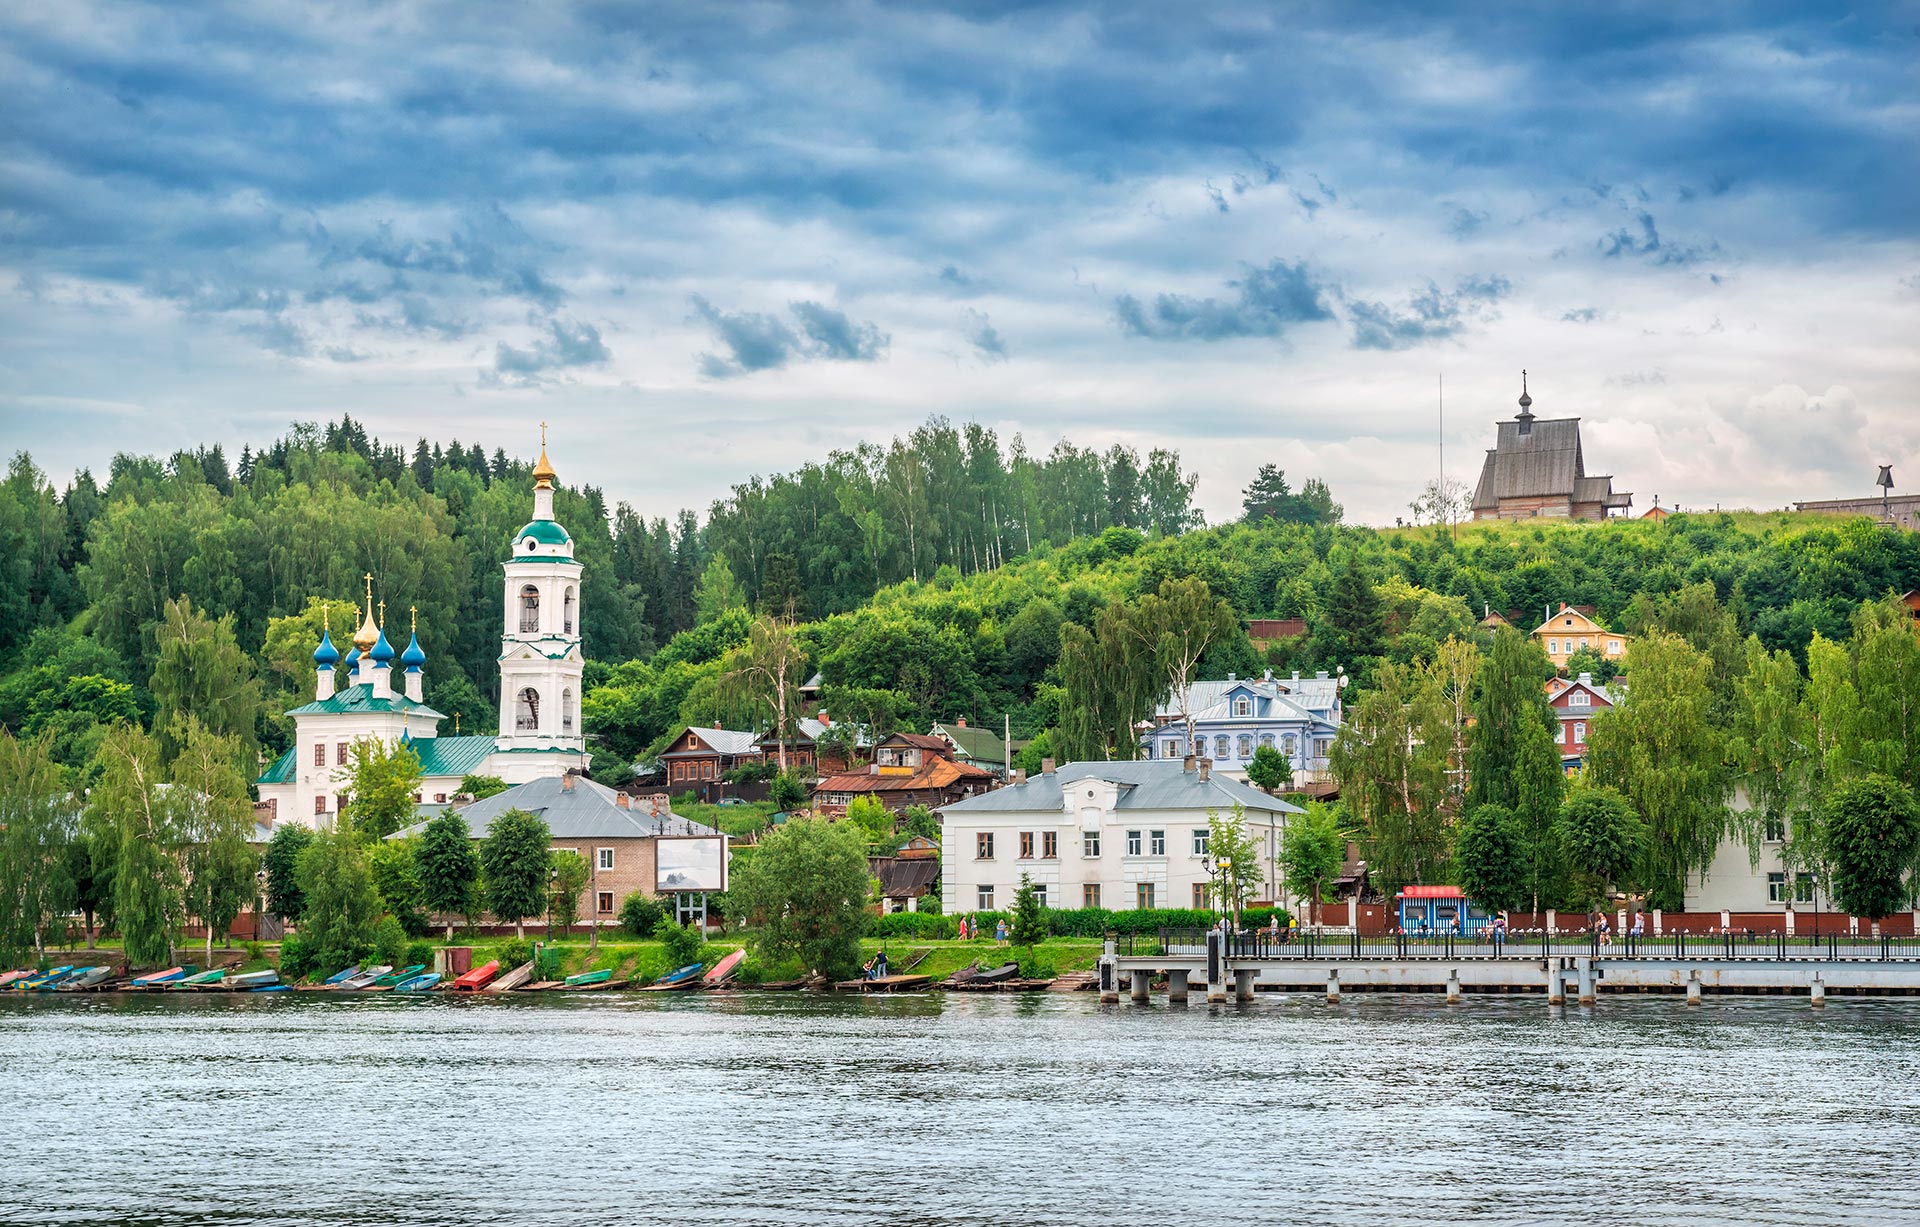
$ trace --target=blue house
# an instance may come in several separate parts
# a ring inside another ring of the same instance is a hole
[[[1187,721],[1178,696],[1171,696],[1154,712],[1152,727],[1141,730],[1142,758],[1182,759],[1189,753],[1213,759],[1217,769],[1242,777],[1258,745],[1272,745],[1292,764],[1295,788],[1328,778],[1327,758],[1342,721],[1341,693],[1346,677],[1320,672],[1310,677],[1275,677],[1270,669],[1260,678],[1240,679],[1230,673],[1225,681],[1195,682],[1191,694],[1193,739],[1190,747],[1186,738]]]

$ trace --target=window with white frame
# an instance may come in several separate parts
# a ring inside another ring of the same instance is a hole
[[[1180,757],[1179,741],[1174,739],[1167,739],[1162,744],[1162,757],[1166,759],[1172,759]]]
[[[1233,702],[1233,716],[1238,717],[1246,717],[1252,715],[1252,704],[1251,699],[1245,696],[1237,696]]]
[[[1576,722],[1573,726],[1573,740],[1574,744],[1584,744],[1586,740],[1587,726],[1585,722]]]
[[[1292,733],[1286,733],[1282,740],[1282,753],[1291,759],[1295,755],[1297,746],[1296,735]]]
[[[1238,736],[1237,743],[1238,757],[1243,760],[1250,760],[1253,755],[1253,740],[1252,735],[1243,733]]]
[[[1043,883],[1032,883],[1032,887],[1038,905],[1044,908],[1048,905],[1047,885]]]
[[[1767,842],[1780,842],[1784,840],[1785,832],[1785,822],[1780,816],[1771,816],[1764,819],[1763,839]]]
[[[1156,856],[1166,856],[1166,845],[1165,834],[1163,830],[1150,830],[1149,835],[1149,855]]]
[[[1197,857],[1203,857],[1208,853],[1210,830],[1203,828],[1192,830],[1192,856]]]
[[[994,902],[995,888],[990,885],[979,885],[976,891],[976,904],[977,910],[990,911],[994,909]]]
[[[1083,832],[1083,857],[1091,859],[1101,857],[1100,833],[1096,831]]]
[[[1558,655],[1560,648],[1560,641],[1554,637],[1547,640],[1547,650],[1550,655]]]
[[[1214,740],[1215,748],[1215,757],[1220,760],[1225,760],[1230,756],[1229,739],[1226,735],[1222,734],[1216,736]]]
[[[1796,902],[1812,902],[1814,898],[1815,881],[1813,873],[1802,872],[1795,875],[1794,898]]]
[[[1569,707],[1577,707],[1584,708],[1590,706],[1590,698],[1587,692],[1580,688],[1576,687],[1569,693],[1567,702]]]
[[[1786,893],[1786,874],[1782,872],[1770,872],[1767,876],[1767,893],[1768,901],[1776,903],[1785,901]]]
[[[1622,649],[1622,642],[1617,639],[1610,639],[1607,644],[1607,653],[1610,655],[1617,655],[1621,653]]]
[[[597,869],[601,871],[610,871],[614,869],[614,849],[609,847],[604,847],[596,849],[597,863]]]
[[[1126,855],[1131,856],[1142,856],[1142,832],[1138,830],[1129,830],[1126,834]]]

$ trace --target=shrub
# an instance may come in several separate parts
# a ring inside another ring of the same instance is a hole
[[[653,936],[664,915],[664,908],[660,898],[637,891],[627,896],[621,907],[620,922],[624,930],[633,937],[644,939]]]
[[[259,961],[263,959],[263,944],[259,941],[246,941],[243,945],[248,961]]]
[[[1243,929],[1255,929],[1268,927],[1274,916],[1278,914],[1280,927],[1285,930],[1292,918],[1286,909],[1272,906],[1244,908],[1240,914],[1240,924]]]
[[[434,950],[430,943],[419,941],[415,941],[408,944],[405,954],[404,963],[408,965],[418,964],[427,965],[432,963],[434,958]]]
[[[539,950],[534,978],[541,981],[557,980],[561,978],[561,955],[559,950],[550,947]]]
[[[516,938],[505,945],[498,956],[503,968],[510,970],[529,962],[533,956],[533,950],[530,942]]]
[[[951,939],[957,936],[957,920],[936,914],[900,912],[873,917],[867,928],[867,935],[884,940],[904,938],[927,939]]]
[[[311,942],[296,933],[285,938],[280,945],[278,970],[282,979],[292,981],[304,978],[314,970],[317,954]]]
[[[374,956],[379,962],[390,964],[396,967],[406,965],[407,937],[401,922],[395,916],[389,915],[382,918],[376,926],[373,937]]]
[[[663,916],[656,928],[654,937],[662,942],[670,970],[685,966],[699,960],[704,942],[702,936],[691,927],[680,925],[670,918]]]

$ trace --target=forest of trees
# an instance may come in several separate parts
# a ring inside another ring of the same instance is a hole
[[[1549,899],[1622,873],[1616,856],[1579,871],[1573,849],[1606,846],[1621,806],[1648,827],[1638,884],[1668,896],[1726,828],[1725,800],[1735,780],[1780,822],[1808,809],[1806,780],[1841,781],[1860,762],[1910,788],[1918,743],[1905,717],[1920,669],[1894,650],[1878,600],[1920,586],[1920,537],[1857,518],[1711,514],[1633,521],[1381,529],[1345,525],[1331,490],[1310,478],[1295,492],[1278,465],[1264,465],[1237,523],[1202,528],[1176,454],[1057,447],[1041,460],[979,428],[934,421],[886,447],[864,446],[786,475],[746,483],[707,512],[646,520],[592,488],[559,490],[555,505],[586,567],[582,619],[588,657],[583,713],[599,777],[617,779],[688,723],[769,728],[804,675],[818,670],[835,721],[885,732],[960,717],[1036,739],[1028,754],[1132,755],[1128,726],[1167,690],[1230,671],[1344,668],[1350,678],[1346,819],[1394,875],[1460,874],[1460,846],[1526,849],[1523,897]],[[151,758],[173,771],[185,744],[236,760],[222,796],[288,743],[287,709],[305,698],[322,617],[345,627],[367,571],[391,619],[416,610],[431,703],[473,731],[493,727],[501,562],[531,503],[529,465],[473,443],[386,445],[349,419],[303,426],[231,463],[218,446],[158,459],[117,456],[102,483],[86,471],[60,490],[22,453],[0,487],[0,729],[43,744],[70,787],[131,789],[126,773]],[[1647,714],[1631,727],[1681,730],[1657,749],[1632,742],[1626,721],[1596,721],[1591,775],[1619,796],[1580,807],[1575,839],[1517,735],[1468,777],[1516,789],[1484,797],[1448,791],[1478,748],[1459,736],[1468,710],[1506,694],[1474,727],[1512,729],[1539,662],[1516,663],[1480,626],[1486,610],[1518,609],[1523,623],[1561,601],[1593,606],[1601,621],[1639,636],[1628,708]],[[1301,617],[1307,634],[1256,653],[1242,618]],[[1370,786],[1382,771],[1421,783],[1397,801]],[[1432,761],[1388,761],[1412,739]],[[1746,718],[1762,709],[1785,714],[1763,729]]]

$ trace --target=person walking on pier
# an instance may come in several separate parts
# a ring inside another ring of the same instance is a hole
[[[1496,915],[1489,926],[1494,949],[1494,957],[1498,958],[1502,956],[1507,927],[1505,915]]]

